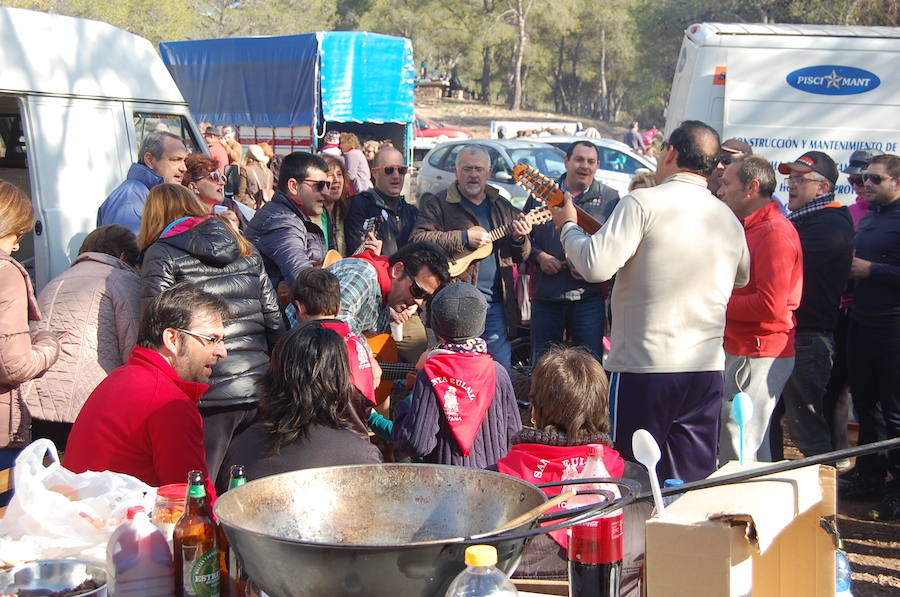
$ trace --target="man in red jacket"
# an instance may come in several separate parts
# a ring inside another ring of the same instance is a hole
[[[74,472],[107,470],[129,474],[152,486],[186,482],[189,470],[197,469],[207,473],[202,422],[196,403],[208,387],[206,383],[216,362],[225,356],[223,318],[228,318],[228,307],[222,300],[187,283],[181,283],[160,294],[148,304],[141,320],[137,343],[125,365],[116,369],[91,393],[75,421],[68,441],[63,465]],[[212,491],[212,484],[207,481],[207,490]]]
[[[768,161],[757,155],[736,160],[725,169],[717,195],[743,223],[750,256],[750,281],[744,288],[735,288],[727,306],[724,345],[726,354],[725,387],[719,450],[720,461],[736,460],[741,451],[738,426],[731,417],[732,400],[737,392],[743,391],[750,395],[753,406],[752,417],[745,426],[743,451],[746,461],[771,461],[767,434],[770,417],[779,396],[794,366],[794,312],[799,305],[802,289],[802,255],[799,237],[793,225],[783,216],[778,201],[771,198],[776,186],[774,170]]]

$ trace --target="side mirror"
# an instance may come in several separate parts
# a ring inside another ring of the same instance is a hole
[[[509,183],[513,181],[512,175],[509,172],[502,171],[494,173],[494,179],[501,182],[505,183]]]

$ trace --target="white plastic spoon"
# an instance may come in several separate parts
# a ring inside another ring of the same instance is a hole
[[[658,444],[650,432],[644,429],[639,429],[634,432],[632,439],[632,450],[635,457],[647,470],[649,474],[651,483],[651,488],[657,512],[657,516],[662,517],[664,513],[664,505],[660,489],[660,486],[656,470],[656,466],[660,459],[661,455]]]
[[[740,441],[739,460],[740,464],[745,464],[745,427],[752,417],[753,413],[753,407],[752,400],[749,394],[742,391],[735,394],[731,408],[731,417],[739,425],[739,437]]]

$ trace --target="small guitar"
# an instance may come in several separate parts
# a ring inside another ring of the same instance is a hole
[[[369,347],[382,369],[382,376],[380,384],[375,388],[376,402],[380,405],[389,397],[396,381],[402,381],[406,379],[407,374],[415,371],[415,365],[397,362],[399,358],[396,344],[390,334],[380,334],[366,338]]]
[[[451,277],[457,277],[463,273],[473,261],[481,260],[493,253],[493,243],[510,234],[511,234],[511,223],[494,229],[489,232],[491,242],[476,249],[465,249],[463,253],[453,258],[449,263],[449,270]],[[552,217],[548,209],[543,208],[534,210],[524,215],[529,222],[534,226],[550,221]],[[477,226],[467,229],[471,231],[484,232],[483,228]]]
[[[553,207],[561,206],[564,202],[564,193],[554,182],[530,166],[519,164],[514,167],[513,178],[536,198]],[[601,224],[581,208],[575,206],[577,217],[576,224],[588,234],[593,234],[600,229]]]

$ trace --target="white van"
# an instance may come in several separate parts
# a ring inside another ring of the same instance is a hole
[[[130,165],[138,160],[137,149],[144,135],[160,127],[183,137],[190,151],[207,151],[184,100],[152,45],[145,39],[101,22],[10,8],[0,7],[0,177],[24,189],[32,199],[37,221],[34,232],[24,238],[16,258],[25,264],[38,288],[69,267],[87,233],[96,227],[97,209],[111,191],[124,180]]]
[[[900,62],[900,28],[809,25],[703,23],[693,25],[685,31],[667,110],[666,135],[686,119],[702,120],[717,129],[723,139],[737,137],[749,143],[756,152],[774,163],[792,161],[808,150],[824,151],[838,163],[839,171],[845,167],[853,150],[872,148],[889,153],[900,153],[900,80],[897,76],[897,66]],[[836,191],[839,199],[848,204],[855,198],[845,176],[840,177]],[[787,189],[782,176],[778,194],[786,198]]]

